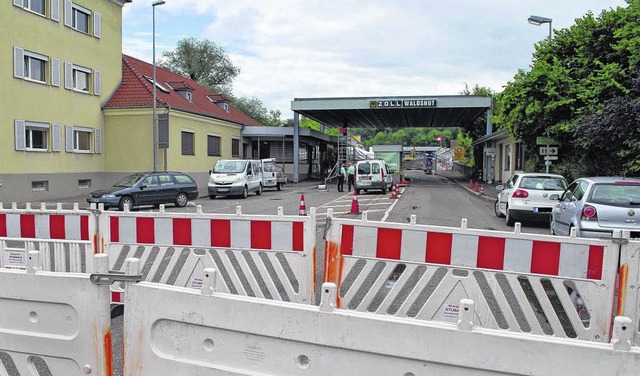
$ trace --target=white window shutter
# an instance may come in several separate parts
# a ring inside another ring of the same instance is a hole
[[[73,4],[71,0],[64,0],[64,25],[67,26],[71,27],[72,25],[72,6]]]
[[[14,120],[15,136],[15,150],[20,151],[24,151],[25,149],[25,121],[16,119]]]
[[[17,6],[22,8],[23,6],[23,1],[21,0],[13,0],[13,5]]]
[[[59,87],[60,85],[60,59],[55,58],[51,58],[51,85],[54,86]]]
[[[102,140],[101,129],[99,128],[95,128],[94,131],[94,153],[97,154],[101,154],[102,152]]]
[[[50,12],[50,16],[51,20],[58,22],[59,20],[60,13],[60,9],[59,0],[50,0],[50,7],[51,11]]]
[[[94,80],[94,95],[99,96],[101,95],[101,71],[97,70],[94,70],[93,76]]]
[[[60,152],[61,150],[61,125],[55,122],[52,126],[52,151],[55,152]]]
[[[19,78],[23,78],[24,70],[24,56],[23,54],[24,50],[23,49],[18,47],[14,47],[14,77]]]
[[[101,14],[97,12],[93,12],[93,16],[94,26],[93,28],[94,36],[98,38],[101,38]]]
[[[70,153],[73,152],[73,126],[69,125],[65,125],[65,151]]]
[[[64,75],[64,81],[65,89],[72,89],[73,87],[73,66],[70,62],[65,62],[64,65],[65,72]]]

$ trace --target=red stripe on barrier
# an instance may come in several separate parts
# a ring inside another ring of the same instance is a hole
[[[111,295],[111,302],[114,303],[122,303],[121,293],[119,292],[113,292],[112,290]]]
[[[80,216],[80,239],[83,240],[89,240],[89,216]]]
[[[425,262],[430,263],[442,264],[449,265],[451,261],[452,234],[447,233],[429,232],[427,234],[426,249]]]
[[[211,242],[211,246],[226,247],[231,247],[231,224],[230,220],[211,219],[210,224]]]
[[[260,249],[271,249],[271,221],[251,221],[251,248]]]
[[[31,214],[20,214],[21,237],[26,238],[35,238],[35,215]]]
[[[0,236],[5,237],[7,237],[7,229],[6,218],[6,214],[0,214]]]
[[[192,245],[192,236],[191,219],[187,218],[173,218],[173,243],[176,245]]]
[[[381,258],[398,260],[400,259],[402,238],[402,229],[378,228],[377,239],[376,258]]]
[[[293,231],[292,250],[295,251],[304,251],[304,223],[302,222],[293,222]]]
[[[136,243],[142,243],[151,244],[155,243],[155,233],[154,218],[137,217],[136,220]]]
[[[119,242],[119,218],[114,216],[113,216],[111,217],[110,218],[110,241],[113,242]]]
[[[588,262],[587,279],[602,279],[602,273],[604,257],[604,246],[599,246],[591,245],[589,248],[589,255]]]
[[[505,238],[488,237],[484,236],[479,236],[478,243],[477,264],[475,265],[479,268],[482,268],[498,270],[503,270],[504,263],[505,243]]]
[[[353,247],[354,225],[342,225],[341,231],[342,229],[340,244],[340,255],[352,255]]]
[[[65,228],[65,215],[49,215],[50,237],[52,239],[66,239]]]
[[[559,267],[561,243],[555,242],[533,241],[531,265],[531,272],[538,274],[558,275]]]

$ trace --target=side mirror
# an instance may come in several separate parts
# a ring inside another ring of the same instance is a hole
[[[501,184],[496,186],[496,190],[500,191],[503,190],[504,190],[504,185]]]
[[[141,190],[144,190],[146,187],[146,185],[142,185],[138,188]]]
[[[553,194],[549,196],[549,199],[555,201],[559,201],[560,199],[560,195],[558,194]]]

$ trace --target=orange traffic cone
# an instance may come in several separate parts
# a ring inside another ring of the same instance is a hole
[[[307,212],[304,198],[304,194],[301,194],[300,203],[299,215],[302,216],[306,216],[307,214]]]
[[[352,201],[350,213],[353,214],[358,214],[360,213],[359,206],[358,202],[357,195],[356,191],[354,190],[353,200]]]
[[[475,191],[478,192],[479,186],[478,182],[476,182],[475,187]]]
[[[388,198],[393,199],[397,199],[398,197],[397,187],[395,183],[393,183],[392,186],[392,192],[390,197]]]

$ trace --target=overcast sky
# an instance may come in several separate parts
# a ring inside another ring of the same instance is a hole
[[[530,14],[552,18],[554,29],[567,28],[590,10],[597,15],[604,9],[627,5],[623,0],[452,0],[448,1],[418,0],[393,1],[379,0],[166,0],[166,4],[156,7],[156,60],[165,51],[174,49],[178,40],[186,37],[205,38],[224,48],[235,65],[243,70],[233,83],[234,94],[238,96],[254,96],[260,99],[268,109],[279,109],[285,119],[293,116],[290,105],[293,98],[326,97],[342,97],[457,95],[467,82],[470,87],[479,84],[499,92],[513,77],[519,69],[529,69],[534,45],[548,36],[548,25],[536,26],[526,22]],[[123,7],[123,53],[152,63],[152,0],[136,0]]]

